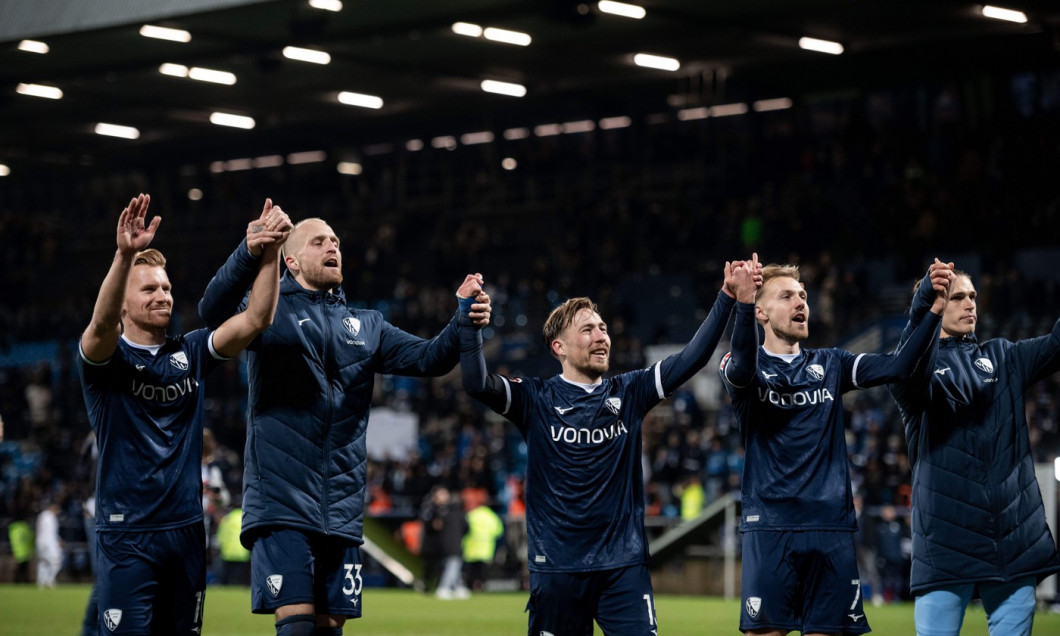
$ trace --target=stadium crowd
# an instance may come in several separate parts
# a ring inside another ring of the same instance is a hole
[[[248,216],[267,194],[295,218],[327,216],[345,239],[347,295],[412,334],[431,335],[453,315],[452,286],[466,270],[484,273],[494,309],[486,350],[496,369],[510,375],[539,375],[551,363],[535,330],[555,304],[572,295],[591,294],[612,319],[612,372],[645,367],[652,348],[688,340],[720,285],[720,263],[758,250],[764,261],[797,261],[812,299],[812,342],[841,342],[902,315],[930,254],[945,254],[976,278],[983,321],[978,337],[1022,338],[1047,332],[1060,312],[1060,253],[1050,243],[1058,228],[1060,193],[1054,179],[1060,145],[1056,97],[1043,89],[1028,102],[1022,84],[996,82],[993,111],[981,112],[986,97],[946,85],[886,90],[801,104],[790,111],[716,120],[643,122],[624,129],[423,152],[379,148],[363,157],[363,175],[337,176],[322,164],[240,172],[156,163],[104,176],[44,175],[0,190],[0,298],[0,412],[5,426],[0,451],[0,527],[33,519],[49,502],[57,502],[68,578],[88,575],[82,518],[93,486],[92,445],[73,357],[93,300],[115,209],[133,191],[151,191],[167,232],[164,250],[183,254],[170,276],[177,291],[176,332],[199,326],[194,304]],[[526,446],[513,426],[472,402],[451,376],[432,380],[384,377],[373,402],[416,417],[418,435],[408,453],[374,456],[369,466],[369,515],[414,519],[434,486],[481,493],[501,516],[519,516]],[[717,383],[707,397],[686,386],[644,419],[644,443],[649,515],[678,521],[724,493],[739,492],[744,457],[729,400]],[[911,480],[901,421],[885,389],[874,389],[849,397],[848,443],[855,491],[874,522],[864,536],[873,547],[906,535]],[[238,506],[246,397],[245,368],[232,362],[207,381],[207,418],[218,446],[211,460]],[[1027,415],[1037,462],[1060,456],[1060,380],[1054,375],[1031,388]],[[500,168],[503,156],[515,159],[514,171]],[[219,505],[212,513],[217,528],[226,508]],[[201,199],[186,198],[191,187],[201,190]],[[891,584],[890,598],[908,593]]]

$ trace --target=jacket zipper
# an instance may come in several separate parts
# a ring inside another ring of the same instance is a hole
[[[330,467],[329,462],[331,443],[330,435],[333,413],[333,406],[332,385],[327,375],[328,361],[328,351],[331,338],[330,324],[328,318],[328,295],[325,291],[321,296],[323,330],[324,334],[322,354],[322,360],[326,389],[327,411],[324,423],[324,438],[322,464],[323,470],[323,491],[321,499],[321,507],[322,523],[324,534],[330,534],[329,519],[328,515],[329,499]]]

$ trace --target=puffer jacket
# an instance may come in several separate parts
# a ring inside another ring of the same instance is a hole
[[[1048,335],[1014,342],[998,338],[981,344],[974,336],[943,338],[922,364],[916,377],[903,384],[890,387],[903,416],[913,477],[912,516],[913,537],[911,587],[913,593],[958,584],[1011,581],[1032,575],[1040,579],[1060,570],[1060,558],[1048,526],[1030,447],[1024,395],[1026,388],[1060,367],[1060,320]],[[933,291],[925,279],[911,309],[910,324],[915,324],[931,304]]]
[[[242,541],[248,548],[262,529],[279,526],[342,537],[361,543],[366,475],[366,431],[376,373],[434,377],[452,370],[460,358],[456,317],[437,337],[424,341],[389,324],[378,311],[350,309],[341,288],[334,293],[306,290],[287,273],[283,276],[274,323],[248,347],[249,405],[244,478]],[[199,306],[200,314],[209,325],[217,325],[238,309],[233,300],[243,296],[258,264],[241,244],[210,283]]]

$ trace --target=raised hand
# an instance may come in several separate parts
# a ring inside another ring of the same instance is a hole
[[[152,241],[161,220],[160,216],[154,217],[149,225],[145,225],[145,218],[150,202],[150,195],[141,193],[136,197],[132,198],[129,205],[125,207],[119,218],[117,228],[117,246],[119,251],[126,254],[133,254],[148,247]]]
[[[735,261],[731,263],[726,262],[725,269],[725,287],[729,290],[728,293],[742,303],[753,303],[755,299],[756,288],[754,273],[754,263],[747,261]]]
[[[247,249],[253,256],[260,256],[264,247],[268,245],[281,246],[290,234],[293,224],[288,216],[280,207],[273,204],[271,198],[266,198],[260,217],[250,222],[247,227]]]
[[[929,266],[929,279],[933,289],[936,291],[936,297],[932,309],[933,311],[938,310],[936,313],[944,308],[950,294],[952,286],[956,278],[954,271],[954,265],[952,262],[944,263],[935,258],[933,263]]]
[[[481,328],[489,324],[491,313],[491,303],[490,296],[484,290],[475,296],[475,303],[471,305],[471,310],[468,314],[474,326]]]

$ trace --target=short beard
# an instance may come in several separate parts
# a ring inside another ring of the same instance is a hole
[[[791,342],[800,342],[806,340],[808,337],[808,327],[804,333],[797,333],[785,330],[774,325],[771,327],[775,335],[784,340]]]
[[[595,380],[599,379],[609,370],[609,363],[596,364],[591,361],[583,365],[579,365],[574,367],[578,372]]]

